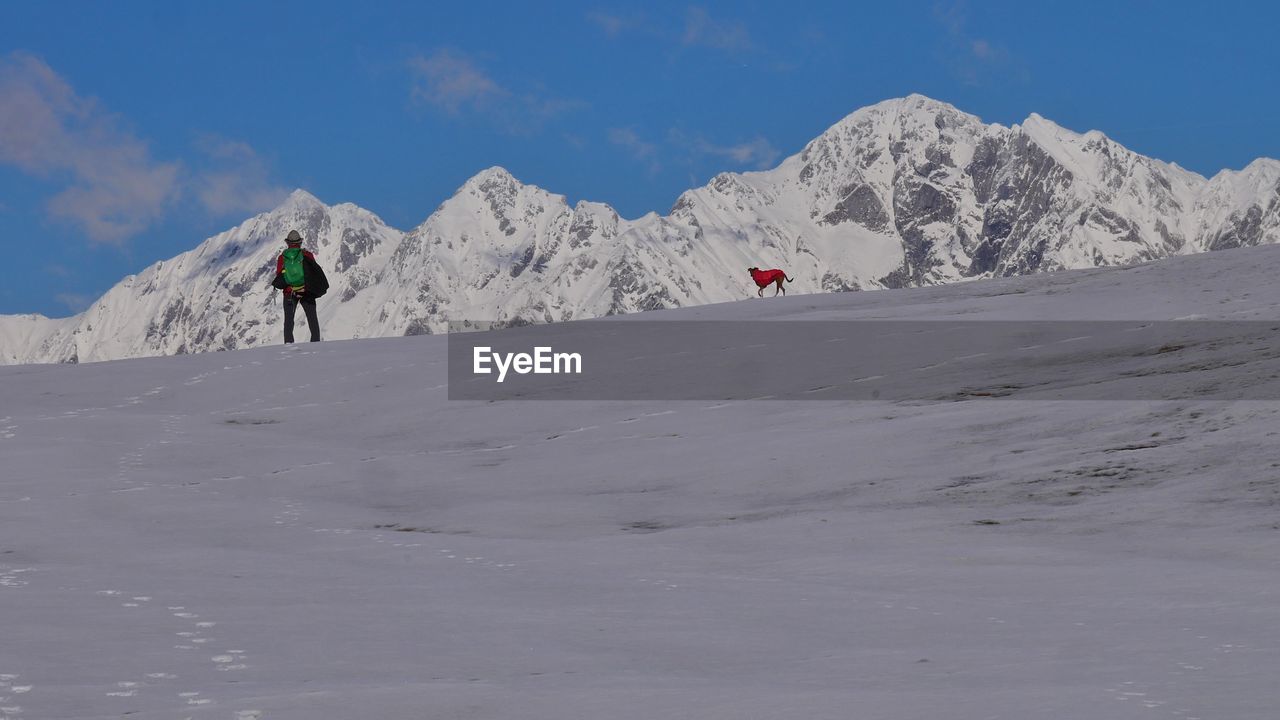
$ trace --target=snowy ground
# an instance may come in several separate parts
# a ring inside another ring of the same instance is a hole
[[[447,402],[444,337],[327,343],[75,366],[0,367],[0,718],[302,718],[741,719],[1274,718],[1280,662],[1280,405],[1275,401],[648,402]],[[920,290],[756,300],[658,315],[675,319],[1271,319],[1280,311],[1279,247],[1166,261],[1128,270],[1089,271]],[[1211,369],[1260,383],[1252,362]]]

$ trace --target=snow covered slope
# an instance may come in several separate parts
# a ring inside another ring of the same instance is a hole
[[[327,206],[301,190],[276,209],[121,282],[83,314],[62,321],[0,316],[0,362],[71,362],[240,348],[278,342],[281,313],[278,299],[267,286],[272,261],[288,229],[299,228],[332,276],[333,292],[320,303],[324,336],[337,339],[439,332],[452,320],[525,324],[723,302],[752,293],[746,267],[784,267],[796,278],[795,292],[814,292],[920,286],[1072,268],[1119,265],[1210,250],[1280,241],[1280,162],[1263,158],[1239,172],[1224,171],[1211,180],[1125,149],[1097,131],[1077,134],[1035,114],[1012,128],[989,124],[946,104],[916,94],[864,108],[845,118],[771,171],[723,174],[679,197],[668,215],[625,220],[607,205],[583,201],[571,207],[564,197],[518,181],[502,168],[490,168],[472,178],[417,228],[403,233],[354,205]]]
[[[957,402],[452,402],[445,400],[445,336],[361,340],[91,364],[0,367],[0,715],[7,719],[310,720],[317,718],[719,719],[1083,718],[1113,720],[1271,717],[1280,658],[1280,533],[1277,522],[1280,408],[1276,402],[969,401]],[[1280,310],[1280,287],[1270,281],[1280,246],[1185,257],[1128,269],[1087,270],[923,288],[747,301],[656,313],[665,319],[770,320],[1100,318],[1274,318]],[[1239,348],[1236,362],[1209,366],[1210,349],[1184,347],[1186,376],[1222,372],[1238,386],[1265,380],[1276,355],[1276,342]],[[803,348],[745,348],[768,339],[725,336],[720,341],[748,352],[803,352]]]

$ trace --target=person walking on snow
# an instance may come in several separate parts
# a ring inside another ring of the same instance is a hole
[[[278,257],[276,263],[276,274],[272,283],[273,287],[283,290],[284,324],[284,343],[294,343],[293,331],[297,306],[300,302],[307,318],[311,342],[320,342],[320,328],[316,307],[316,299],[327,293],[328,281],[311,251],[302,249],[303,238],[297,230],[291,230],[286,239],[287,248]]]

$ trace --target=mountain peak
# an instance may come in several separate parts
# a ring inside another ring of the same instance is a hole
[[[957,110],[954,106],[949,103],[917,93],[912,93],[904,97],[898,99],[897,102],[903,106],[912,107],[944,109],[951,110]]]
[[[503,167],[495,165],[480,171],[466,181],[455,195],[455,197],[465,194],[483,198],[492,199],[502,197],[513,197],[521,191],[526,186],[517,179]]]
[[[303,189],[299,188],[293,191],[273,212],[304,209],[325,208],[325,204],[309,192]]]
[[[487,184],[496,182],[506,184],[521,184],[512,174],[503,167],[495,165],[480,171],[467,181],[466,185],[475,186]]]
[[[1031,112],[1021,125],[1024,130],[1042,130],[1055,133],[1066,132],[1072,135],[1078,135],[1073,131],[1069,130],[1049,119],[1035,112]]]
[[[1271,177],[1280,176],[1280,160],[1265,157],[1261,157],[1254,160],[1245,167],[1241,172],[1243,173],[1265,175]]]
[[[905,96],[886,99],[874,104],[860,109],[860,110],[895,110],[900,111],[904,109],[957,110],[951,104],[917,93],[912,93]]]
[[[965,114],[954,106],[948,103],[916,93],[912,93],[906,96],[897,98],[891,98],[855,111],[854,115],[859,115],[864,113],[904,115],[919,114],[931,116],[950,113]]]
[[[826,131],[823,135],[848,133],[855,128],[877,127],[883,129],[935,125],[940,128],[944,126],[968,126],[976,128],[983,124],[980,118],[960,110],[951,104],[915,93],[903,97],[886,99],[878,103],[858,109],[838,122]]]
[[[1228,192],[1233,195],[1235,204],[1243,206],[1259,203],[1265,207],[1267,200],[1259,200],[1275,193],[1280,186],[1280,160],[1259,157],[1240,170],[1222,170],[1210,181],[1216,186],[1229,188]]]
[[[1017,128],[1042,148],[1066,165],[1074,164],[1068,154],[1068,148],[1077,145],[1082,135],[1066,128],[1038,114],[1033,112]]]

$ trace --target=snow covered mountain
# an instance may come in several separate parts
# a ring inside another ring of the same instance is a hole
[[[0,367],[0,716],[5,720],[1264,720],[1274,718],[1280,665],[1280,336],[1245,333],[1122,356],[1105,334],[980,356],[905,361],[872,383],[962,387],[1005,359],[1018,359],[1028,383],[1004,400],[957,394],[939,401],[451,400],[446,339],[437,335],[231,351],[80,365]],[[867,293],[834,293],[678,309],[649,314],[673,325],[708,325],[706,339],[742,362],[772,351],[800,359],[821,350],[740,333],[731,324],[764,316],[772,326],[837,325],[872,318],[963,323],[1189,317],[1266,320],[1280,313],[1279,244],[1116,267]],[[635,382],[658,388],[720,364],[711,355],[678,370],[658,360],[631,365]],[[1046,400],[1045,388],[1110,399]],[[636,316],[600,321],[626,335]],[[690,348],[670,343],[652,354],[673,357]],[[541,327],[557,339],[580,322]]]
[[[914,95],[857,110],[770,171],[722,174],[680,196],[669,213],[625,220],[607,205],[585,201],[571,207],[564,197],[518,181],[502,168],[490,168],[472,178],[417,228],[403,233],[351,203],[329,207],[304,191],[296,191],[283,205],[119,283],[84,313],[70,318],[0,316],[0,363],[73,362],[239,348],[278,342],[281,309],[268,283],[281,240],[289,229],[299,228],[331,277],[332,290],[319,307],[324,335],[332,339],[439,332],[452,320],[525,324],[728,301],[752,292],[746,267],[786,267],[802,293],[932,285],[976,278],[1141,262],[1176,255],[1280,241],[1280,160],[1259,159],[1241,171],[1223,171],[1211,179],[1128,150],[1095,130],[1078,135],[1034,114],[1014,127],[988,124],[945,103]]]

